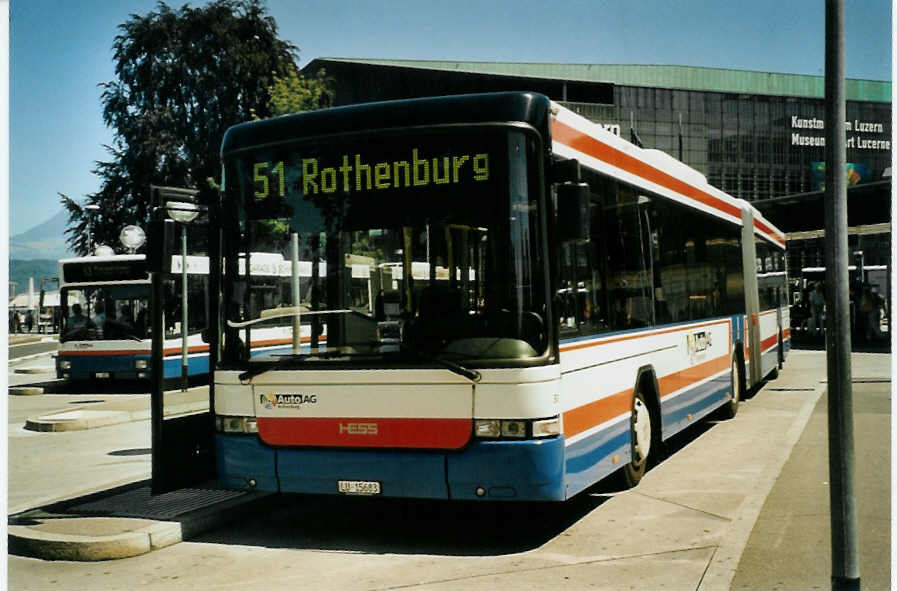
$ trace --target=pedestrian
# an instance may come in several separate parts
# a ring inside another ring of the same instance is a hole
[[[882,334],[880,329],[881,309],[880,299],[869,284],[864,284],[860,301],[860,315],[863,332],[866,342],[870,343],[881,338]]]
[[[823,329],[825,301],[821,282],[817,282],[809,296],[810,304],[810,329],[811,333],[817,333]]]
[[[33,328],[34,322],[34,318],[33,311],[29,309],[26,314],[25,321],[26,328],[28,333],[31,333]]]

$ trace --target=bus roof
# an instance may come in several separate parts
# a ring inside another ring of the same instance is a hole
[[[755,233],[781,247],[785,245],[785,234],[763,217],[758,210],[747,202],[733,197],[710,185],[701,173],[659,150],[641,148],[557,103],[552,102],[552,150],[561,157],[572,158],[592,169],[742,226],[742,208],[750,209],[753,216]]]
[[[536,128],[543,137],[547,137],[550,102],[544,95],[532,92],[500,92],[496,93],[471,94],[397,100],[350,105],[306,112],[239,124],[228,129],[223,138],[221,152],[223,157],[233,152],[246,148],[307,138],[341,134],[436,125],[500,122],[525,122]]]

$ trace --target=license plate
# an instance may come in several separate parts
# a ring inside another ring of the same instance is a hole
[[[110,373],[108,372],[97,372],[95,375],[96,378],[108,378],[110,377]]]
[[[380,482],[373,481],[338,480],[338,491],[343,494],[364,495],[373,495],[380,494],[381,492]]]

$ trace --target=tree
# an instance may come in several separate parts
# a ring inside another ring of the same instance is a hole
[[[112,160],[98,163],[94,171],[101,179],[101,189],[86,200],[101,207],[93,221],[94,244],[117,245],[118,234],[124,225],[135,224],[146,228],[151,208],[150,184],[199,188],[201,200],[210,201],[215,191],[205,179],[218,178],[221,169],[219,151],[224,133],[229,126],[260,116],[270,116],[269,90],[278,78],[288,79],[297,72],[298,47],[277,38],[277,24],[258,0],[217,0],[197,9],[186,5],[176,10],[160,1],[155,11],[143,16],[133,15],[121,26],[113,44],[116,79],[101,85],[104,122],[114,130],[113,146],[105,146]],[[61,194],[61,201],[70,214],[67,241],[75,252],[87,254],[86,211],[75,201]]]
[[[269,107],[272,116],[282,115],[323,108],[331,106],[334,95],[333,82],[326,74],[325,70],[321,69],[312,77],[304,77],[296,71],[291,71],[284,77],[275,77],[274,83],[269,89],[270,96]]]

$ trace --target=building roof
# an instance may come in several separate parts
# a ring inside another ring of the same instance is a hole
[[[326,66],[327,62],[376,66],[433,70],[492,75],[607,83],[625,85],[702,91],[816,98],[824,99],[824,76],[749,71],[704,67],[665,65],[584,64],[445,61],[322,57],[308,64]],[[845,86],[847,100],[882,102],[891,103],[891,81],[847,79]]]

